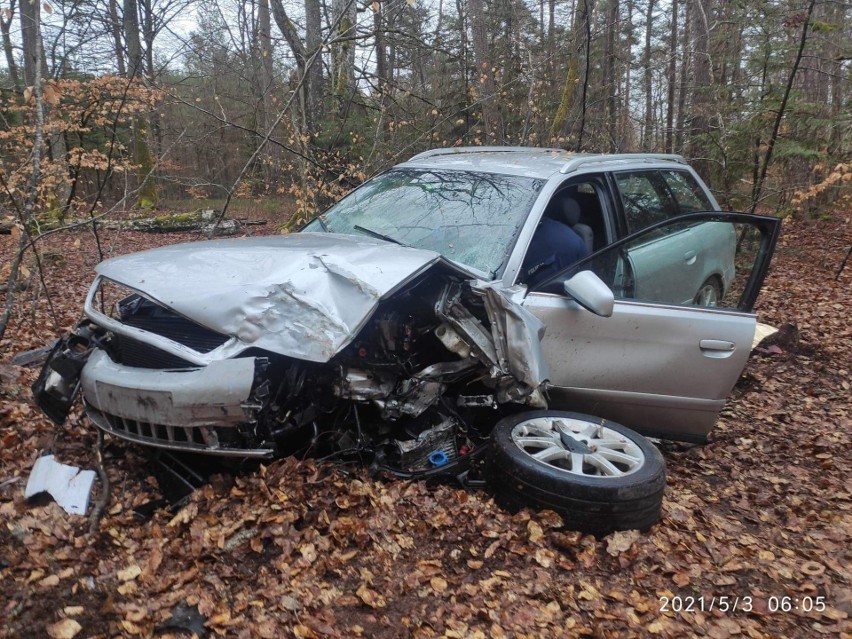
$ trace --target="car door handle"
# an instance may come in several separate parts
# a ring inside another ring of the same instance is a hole
[[[736,344],[730,341],[722,340],[705,339],[700,341],[699,344],[702,354],[708,357],[717,358],[725,358],[730,356],[736,351]]]
[[[691,265],[695,263],[697,258],[697,252],[694,250],[690,250],[684,254],[684,260],[686,264]]]

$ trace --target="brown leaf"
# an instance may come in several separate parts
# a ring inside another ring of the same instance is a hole
[[[638,530],[628,530],[626,531],[617,531],[611,534],[607,541],[607,553],[613,556],[617,556],[624,552],[628,551],[636,540],[641,536]]]
[[[680,587],[684,587],[690,583],[690,577],[688,573],[682,572],[678,572],[673,575],[672,580],[674,583]]]
[[[77,635],[82,630],[82,626],[75,620],[66,618],[52,624],[47,627],[47,634],[53,639],[71,639]]]
[[[539,542],[543,537],[544,535],[542,527],[534,520],[530,520],[527,524],[527,528],[529,536],[529,541],[534,544]]]
[[[387,605],[386,601],[382,595],[366,586],[366,584],[363,584],[357,589],[356,594],[362,601],[365,604],[372,608],[383,608]]]
[[[448,584],[446,580],[441,577],[431,577],[430,583],[432,588],[435,592],[442,593],[447,590]]]
[[[133,564],[122,570],[118,571],[116,575],[119,580],[124,582],[133,580],[137,578],[142,572],[141,568],[137,565]]]

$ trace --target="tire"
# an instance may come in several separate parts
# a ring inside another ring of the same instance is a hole
[[[722,291],[720,283],[716,276],[712,276],[703,283],[694,297],[694,304],[698,306],[707,307],[717,307],[721,301],[722,297]]]
[[[541,410],[521,413],[503,419],[494,427],[484,465],[485,479],[497,502],[512,512],[524,507],[553,510],[562,515],[566,528],[601,535],[617,530],[647,529],[659,519],[666,480],[664,459],[655,446],[639,434],[619,424],[597,417],[566,411]],[[546,462],[531,455],[551,451]],[[581,456],[572,456],[571,448]],[[594,452],[586,444],[596,447]],[[597,447],[608,440],[608,445]]]

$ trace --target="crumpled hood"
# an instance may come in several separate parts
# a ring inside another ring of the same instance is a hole
[[[299,233],[287,235],[196,242],[169,246],[110,259],[98,265],[97,272],[104,277],[137,290],[178,313],[212,330],[239,338],[243,343],[281,354],[316,362],[326,362],[349,343],[372,314],[381,299],[394,292],[403,284],[439,261],[447,263],[438,253],[400,246],[366,237],[320,233]]]

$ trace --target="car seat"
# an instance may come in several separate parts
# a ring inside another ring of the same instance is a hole
[[[594,248],[594,232],[590,226],[580,222],[582,212],[579,204],[573,197],[564,196],[558,197],[549,204],[546,213],[551,217],[567,225],[581,237],[586,245],[589,252],[593,252]]]

